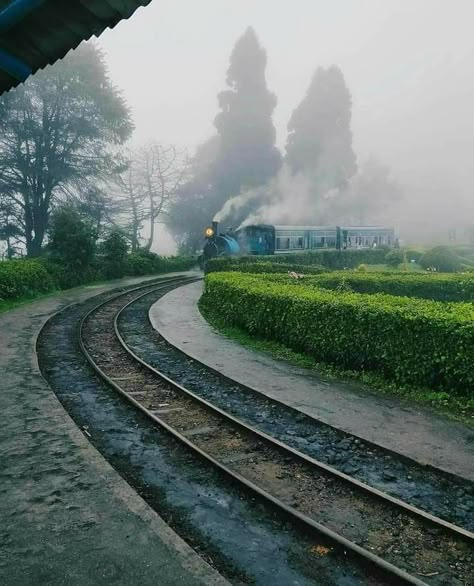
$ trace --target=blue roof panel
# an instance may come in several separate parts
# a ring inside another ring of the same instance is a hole
[[[139,7],[148,5],[152,0],[45,0],[41,3],[36,0],[0,0],[0,15],[4,9],[14,4],[32,4],[32,10],[25,13],[22,18],[4,30],[0,29],[0,51],[2,55],[8,54],[11,59],[19,61],[33,73],[64,57],[68,51],[78,46],[82,41],[101,34],[107,28],[112,28],[122,20],[130,17]],[[21,79],[14,77],[11,67],[6,71],[0,59],[0,95],[20,83]]]

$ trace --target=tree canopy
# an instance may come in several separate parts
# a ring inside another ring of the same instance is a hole
[[[112,147],[125,141],[131,134],[133,127],[129,110],[122,96],[109,79],[104,57],[94,44],[83,44],[61,62],[38,73],[24,84],[0,98],[0,192],[4,201],[14,208],[9,215],[10,222],[14,221],[29,256],[36,256],[40,254],[52,208],[57,201],[73,193],[88,193],[97,181],[109,173],[112,166]]]
[[[327,69],[318,68],[313,77],[305,97],[294,111],[288,124],[288,137],[286,147],[286,160],[293,173],[303,173],[310,176],[321,193],[330,189],[343,188],[356,171],[356,159],[352,146],[351,115],[351,96],[339,67],[333,66]]]
[[[276,174],[280,165],[280,154],[275,145],[276,133],[272,120],[272,116],[276,103],[276,96],[268,90],[265,77],[267,58],[266,53],[260,44],[254,30],[250,26],[237,41],[231,55],[226,81],[229,88],[218,95],[220,111],[214,120],[219,138],[219,149],[214,168],[214,184],[217,196],[217,203],[221,206],[230,197],[238,194],[241,189],[261,185]]]
[[[267,56],[253,29],[249,27],[237,41],[231,54],[226,80],[228,88],[218,94],[219,112],[214,120],[217,134],[200,146],[191,162],[190,179],[180,190],[179,197],[170,210],[168,224],[180,246],[187,251],[193,251],[202,246],[203,229],[228,200],[242,191],[265,183],[276,174],[281,164],[281,154],[275,145],[276,133],[272,118],[276,102],[276,96],[268,90],[265,75]],[[237,224],[241,218],[235,217],[230,220]]]

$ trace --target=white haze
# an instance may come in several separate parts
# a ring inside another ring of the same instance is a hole
[[[369,210],[363,209],[367,202],[363,188],[367,189],[365,181],[360,181],[367,177],[367,169],[380,168],[378,164],[368,161],[353,177],[343,189],[318,190],[310,179],[302,173],[292,174],[289,168],[284,164],[277,176],[262,186],[245,191],[227,201],[221,210],[215,215],[214,220],[218,222],[230,222],[243,211],[250,208],[252,212],[248,213],[237,229],[250,225],[265,223],[279,225],[332,225],[389,224],[394,212],[401,203],[402,193],[397,184],[385,179],[378,179],[376,175],[369,175],[373,180],[370,185],[371,195],[381,198],[377,206],[370,204]],[[389,192],[384,200],[379,194],[382,190]]]
[[[361,161],[372,155],[391,167],[405,194],[404,200],[394,208],[392,223],[405,232],[432,235],[448,226],[472,223],[474,216],[472,169],[474,148],[474,37],[472,30],[474,7],[472,0],[347,0],[295,0],[291,2],[236,0],[155,0],[148,6],[100,38],[108,57],[112,80],[121,88],[133,111],[136,124],[135,142],[140,143],[150,139],[194,147],[213,133],[213,120],[217,110],[216,94],[223,89],[229,54],[235,41],[248,25],[253,25],[268,54],[267,85],[279,98],[274,118],[280,147],[285,146],[286,126],[292,111],[302,98],[316,67],[337,64],[342,70],[353,97],[354,148]]]

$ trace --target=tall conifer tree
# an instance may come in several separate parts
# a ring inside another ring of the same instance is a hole
[[[356,159],[352,146],[351,115],[351,96],[339,67],[333,66],[327,69],[319,68],[313,77],[306,95],[292,115],[288,125],[288,138],[286,148],[286,161],[294,173],[303,173],[312,179],[318,191],[344,187],[357,170]]]
[[[268,90],[265,77],[267,58],[266,53],[260,44],[254,30],[250,26],[237,41],[232,53],[226,79],[229,88],[218,95],[220,111],[215,120],[215,124],[220,140],[220,148],[214,168],[214,185],[216,190],[217,202],[221,205],[230,197],[237,195],[241,189],[263,184],[278,171],[281,161],[281,156],[275,145],[276,133],[271,117],[276,104],[276,96]]]

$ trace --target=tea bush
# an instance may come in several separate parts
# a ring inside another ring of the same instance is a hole
[[[236,259],[225,257],[209,260],[206,269],[206,273],[217,272],[237,271],[239,272],[259,274],[264,273],[283,273],[294,272],[308,274],[318,274],[326,271],[327,269],[321,266],[315,265],[294,264],[286,263],[275,263],[268,261],[262,261],[250,263],[249,262],[241,263],[235,262]]]
[[[13,300],[24,297],[32,297],[39,294],[56,290],[66,289],[95,281],[117,276],[117,272],[110,272],[110,266],[95,260],[86,266],[73,269],[70,265],[62,263],[57,257],[46,257],[32,260],[23,259],[11,260],[0,262],[0,301]],[[152,253],[140,254],[129,254],[125,259],[125,264],[120,264],[120,277],[125,271],[125,275],[141,275],[189,270],[196,265],[196,260],[191,257],[162,257]]]
[[[461,260],[455,252],[450,248],[446,246],[438,246],[424,253],[419,260],[419,264],[426,269],[434,268],[436,271],[447,272],[455,272],[460,270],[462,266]]]
[[[231,270],[227,267],[241,267],[247,264],[252,264],[265,262],[275,264],[283,264],[295,266],[309,266],[313,265],[320,266],[331,269],[355,268],[361,264],[384,264],[386,255],[389,250],[380,248],[378,249],[346,250],[334,250],[332,249],[307,252],[256,256],[255,255],[231,257],[223,257],[209,260],[206,264],[206,272],[213,272],[217,270]]]
[[[0,300],[8,300],[54,290],[57,286],[55,281],[45,268],[42,263],[36,260],[11,260],[0,263]]]
[[[229,325],[237,325],[251,333],[280,342],[295,350],[305,352],[319,360],[353,370],[374,371],[391,381],[435,389],[464,397],[471,396],[474,378],[474,305],[465,303],[448,303],[379,294],[368,295],[356,293],[318,289],[301,282],[291,284],[283,282],[280,275],[261,276],[238,273],[214,273],[206,276],[205,289],[200,303],[207,310],[215,313]]]
[[[415,297],[440,301],[462,301],[466,302],[474,301],[474,274],[440,274],[418,273],[368,273],[364,274],[344,271],[345,272],[327,272],[305,281],[317,286],[333,290],[340,289],[342,285],[355,292],[372,294],[377,293],[383,293],[396,296]]]

